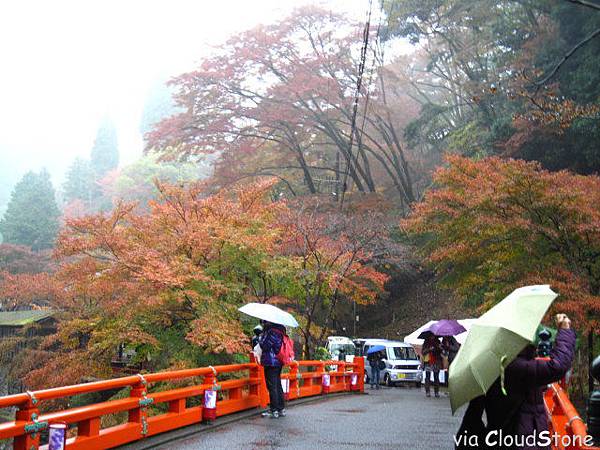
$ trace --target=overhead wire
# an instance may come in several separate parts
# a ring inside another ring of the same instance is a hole
[[[366,62],[370,32],[370,23],[372,12],[372,0],[370,0],[367,18],[363,32],[363,45],[361,49],[361,57],[359,67],[357,82],[357,88],[355,93],[351,125],[349,147],[349,155],[344,176],[340,206],[342,209],[344,201],[345,194],[348,189],[348,177],[354,160],[355,166],[358,165],[358,157],[359,149],[357,149],[357,154],[353,158],[353,151],[354,137],[356,133],[356,119],[362,86],[362,79]],[[364,134],[367,112],[370,99],[370,89],[377,60],[377,48],[373,48],[373,59],[365,92],[365,102],[361,127],[360,132],[361,139]],[[380,35],[383,17],[386,16],[384,9],[384,2],[382,1],[375,38],[376,46],[380,47]],[[393,0],[390,4],[390,10],[387,16],[387,32],[389,32],[389,22],[393,6]],[[384,50],[381,46],[381,65],[383,65],[384,55]]]
[[[342,185],[342,190],[340,202],[340,209],[343,207],[345,196],[347,189],[348,178],[352,165],[353,155],[354,134],[355,134],[359,100],[362,87],[362,82],[366,61],[366,56],[368,48],[370,31],[370,23],[372,11],[372,0],[369,0],[369,7],[365,24],[363,31],[363,44],[361,50],[357,78],[356,88],[353,103],[353,108],[350,133],[347,162]]]

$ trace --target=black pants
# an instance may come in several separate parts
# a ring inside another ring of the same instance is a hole
[[[282,366],[264,366],[264,373],[270,401],[270,407],[271,411],[280,411],[285,408],[283,390],[281,382],[281,376]]]
[[[425,391],[428,395],[430,393],[431,377],[431,373],[433,373],[433,377],[434,381],[433,380],[435,394],[439,394],[439,369],[437,369],[431,370],[430,368],[426,368],[425,373]]]

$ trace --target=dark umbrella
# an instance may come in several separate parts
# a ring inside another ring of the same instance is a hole
[[[457,335],[466,331],[466,329],[459,323],[455,320],[440,320],[433,325],[427,330],[438,336],[453,336]]]
[[[434,333],[433,333],[428,329],[429,330],[425,330],[420,333],[417,338],[420,339],[426,339],[429,337],[434,335]]]
[[[367,355],[378,352],[386,349],[385,348],[385,347],[381,345],[376,345],[372,347],[367,351]]]

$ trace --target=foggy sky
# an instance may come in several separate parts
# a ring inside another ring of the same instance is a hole
[[[88,157],[100,120],[108,115],[118,127],[121,164],[133,161],[141,154],[142,143],[139,128],[140,115],[149,87],[159,79],[164,79],[190,69],[210,50],[210,46],[222,42],[229,34],[251,28],[259,23],[268,23],[290,11],[293,7],[312,2],[308,0],[211,1],[173,0],[93,0],[77,1],[55,0],[21,0],[13,2],[3,2],[0,7],[0,174],[0,190],[15,184],[26,171],[45,167],[50,171],[55,188],[59,188],[66,169],[76,156]],[[331,0],[318,2],[335,11],[348,11],[356,18],[363,19],[369,0]],[[0,208],[5,200],[0,193]]]

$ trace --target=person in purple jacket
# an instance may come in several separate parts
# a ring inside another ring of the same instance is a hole
[[[471,401],[466,411],[457,436],[466,435],[477,435],[478,448],[541,450],[551,449],[548,443],[550,436],[543,397],[543,393],[549,384],[561,380],[571,367],[574,355],[576,336],[571,327],[571,320],[564,314],[557,314],[556,321],[558,330],[555,341],[554,347],[551,351],[549,360],[535,359],[535,346],[528,346],[506,367],[504,385],[506,395],[503,391],[500,377],[485,394]],[[482,415],[485,410],[488,425],[483,424]],[[472,447],[457,444],[455,448],[459,450]]]
[[[285,410],[284,395],[281,380],[282,363],[277,357],[283,342],[283,337],[286,333],[285,326],[264,321],[263,324],[263,329],[258,342],[262,350],[261,363],[264,368],[264,373],[270,402],[270,409],[261,414],[264,417],[278,418],[285,416]]]

